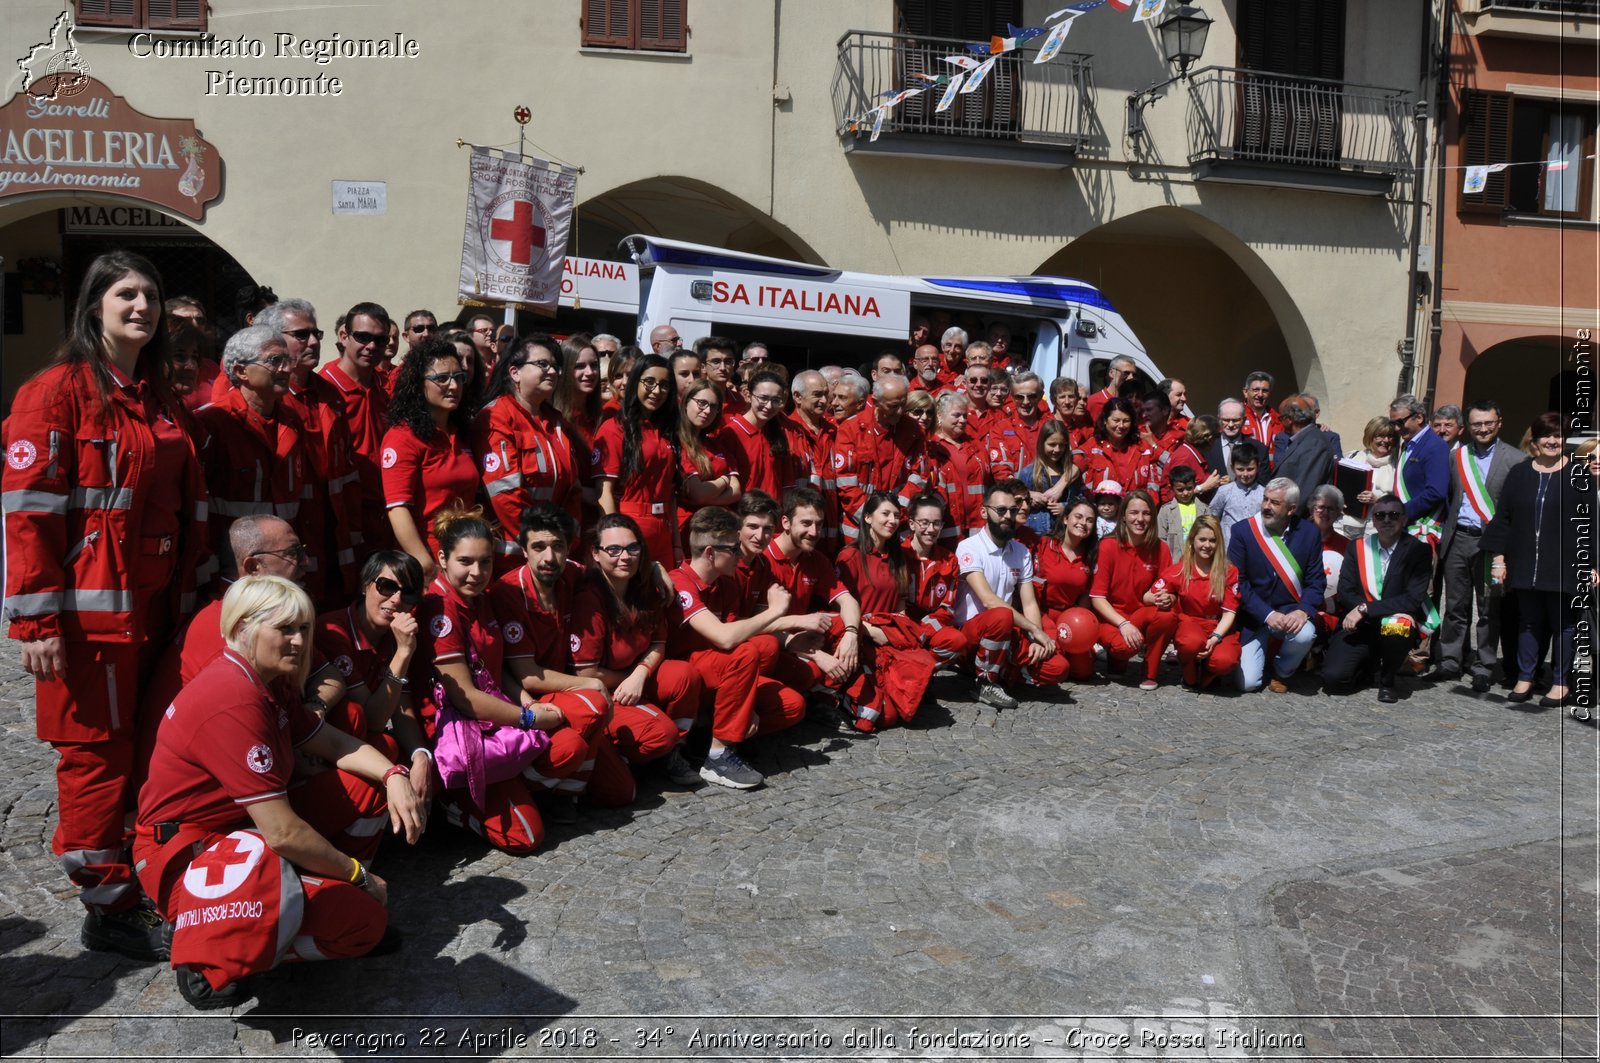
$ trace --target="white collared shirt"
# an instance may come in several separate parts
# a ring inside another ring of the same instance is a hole
[[[956,549],[959,571],[964,577],[967,572],[981,571],[991,589],[1002,602],[1013,603],[1017,586],[1033,581],[1033,564],[1030,552],[1014,539],[1002,548],[995,543],[985,528],[961,541]],[[963,579],[958,591],[956,606],[956,620],[963,624],[987,608],[976,596]]]

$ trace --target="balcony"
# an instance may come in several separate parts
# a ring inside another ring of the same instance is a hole
[[[1412,128],[1410,94],[1402,90],[1214,66],[1196,72],[1188,83],[1190,103],[1188,115],[1189,159],[1197,180],[1287,187],[1372,196],[1388,195],[1398,175],[1411,165]]]
[[[1600,27],[1600,0],[1463,0],[1462,13],[1471,34],[1593,45]]]
[[[941,75],[959,72],[944,57],[967,53],[968,41],[852,30],[840,38],[832,94],[837,127],[845,152],[1058,168],[1073,165],[1079,148],[1089,140],[1089,104],[1092,81],[1089,56],[1061,51],[1050,63],[1034,65],[1038,39],[1000,57],[981,87],[969,95],[960,95],[946,112],[934,113],[944,88],[934,87],[897,105],[885,116],[878,140],[871,140],[871,117],[861,118],[881,102],[883,92],[921,85],[918,74]]]

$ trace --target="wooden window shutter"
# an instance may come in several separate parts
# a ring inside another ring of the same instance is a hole
[[[685,11],[687,0],[638,0],[639,17],[636,47],[651,50],[686,51],[686,26]]]
[[[77,0],[77,21],[85,25],[129,27],[137,27],[137,7],[136,0]]]
[[[1511,162],[1513,97],[1507,93],[1472,89],[1463,99],[1462,110],[1464,126],[1462,142],[1462,166],[1486,165]],[[1461,195],[1460,205],[1461,212],[1500,214],[1509,207],[1509,191],[1508,170],[1488,173],[1483,192]]]
[[[191,29],[204,30],[206,26],[207,0],[146,0],[148,15],[148,26],[153,29]]]
[[[584,0],[582,35],[582,45],[587,46],[629,48],[633,47],[633,38],[630,0]]]

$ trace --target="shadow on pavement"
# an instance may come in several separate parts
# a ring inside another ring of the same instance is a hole
[[[116,981],[108,976],[115,968],[132,962],[111,955],[87,952],[71,955],[18,954],[22,947],[45,936],[47,928],[43,923],[19,917],[0,918],[0,986],[4,986],[6,1019],[0,1025],[0,1057],[11,1058],[30,1046],[47,1039],[84,1014],[90,1013],[108,1000],[116,990]]]

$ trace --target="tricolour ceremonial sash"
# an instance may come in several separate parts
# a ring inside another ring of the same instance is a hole
[[[1364,595],[1369,602],[1378,600],[1382,597],[1383,583],[1386,578],[1386,572],[1380,578],[1381,562],[1381,549],[1377,533],[1368,533],[1363,536],[1361,548],[1357,555],[1357,569]],[[1420,621],[1423,631],[1431,635],[1440,626],[1440,617],[1431,600],[1425,598],[1427,613]]]
[[[1457,448],[1455,458],[1458,474],[1465,497],[1483,525],[1487,526],[1495,514],[1495,503],[1489,494],[1477,461],[1468,453],[1469,447],[1464,445]]]
[[[1407,533],[1432,547],[1436,547],[1442,536],[1442,526],[1436,514],[1422,515],[1407,526]],[[1395,486],[1397,496],[1403,504],[1410,505],[1411,495],[1405,481],[1404,468],[1411,455],[1410,449],[1402,446],[1402,453],[1396,469]]]
[[[1268,531],[1262,516],[1258,513],[1247,521],[1256,541],[1269,560],[1280,579],[1298,601],[1302,594],[1302,571],[1299,563],[1292,554],[1281,536]]]

